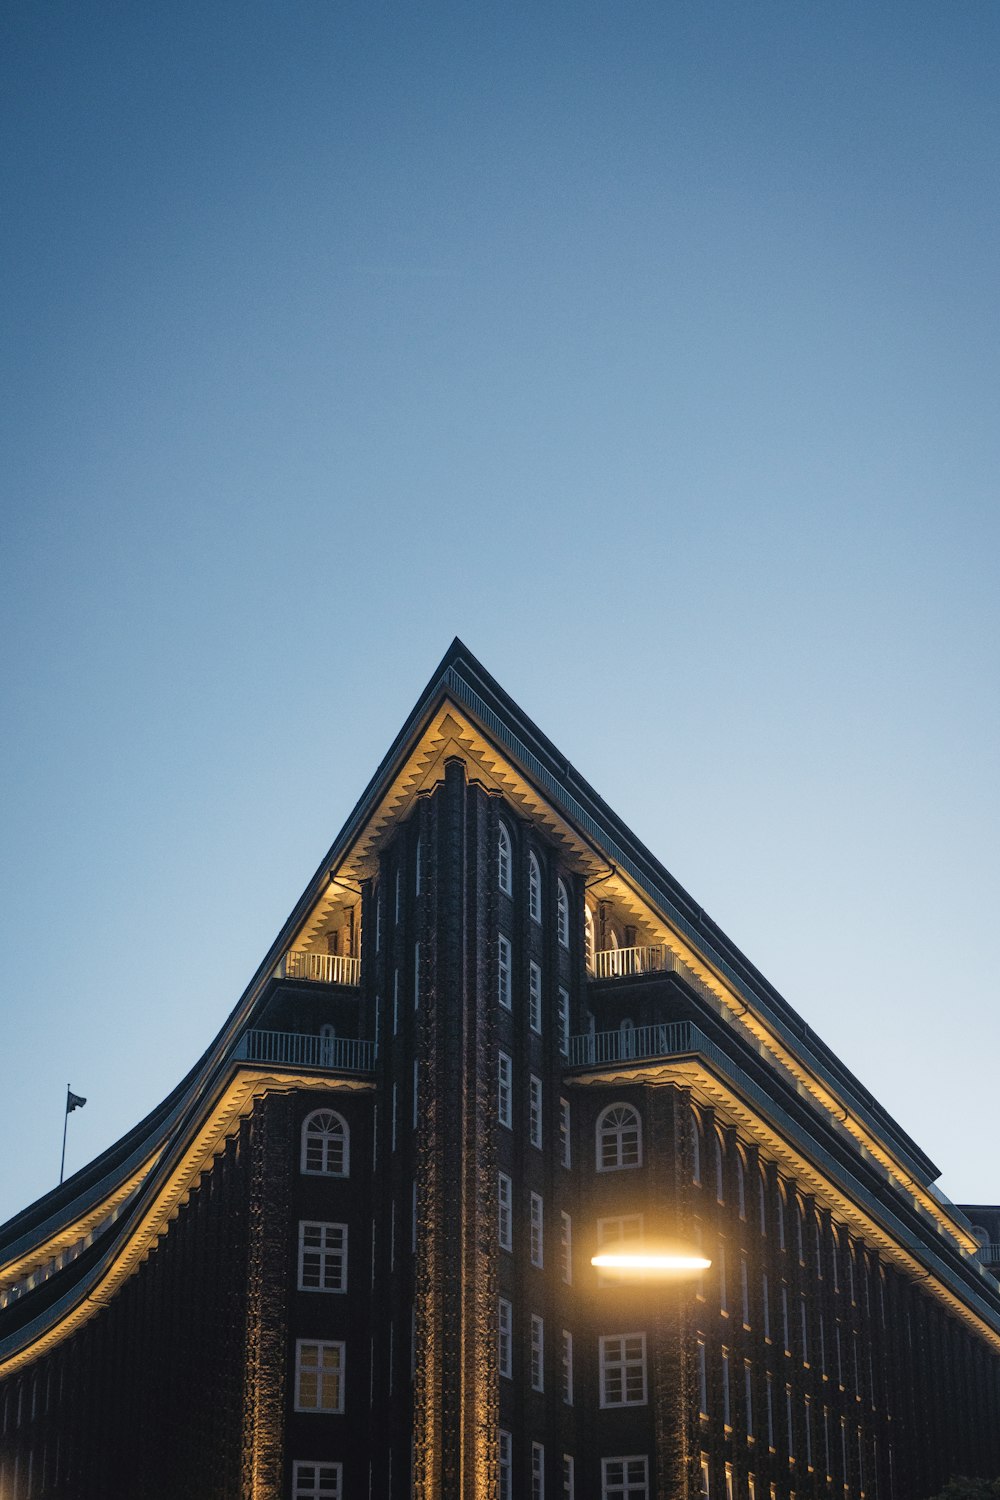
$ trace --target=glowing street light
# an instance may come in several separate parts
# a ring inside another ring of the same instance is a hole
[[[712,1262],[697,1250],[683,1246],[662,1246],[640,1241],[619,1244],[597,1253],[591,1259],[591,1264],[601,1271],[622,1276],[679,1278],[700,1275],[711,1267]]]

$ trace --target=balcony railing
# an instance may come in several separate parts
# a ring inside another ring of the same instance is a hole
[[[291,949],[283,957],[278,966],[277,978],[299,979],[330,984],[337,984],[357,987],[360,983],[360,958],[334,954],[314,953]]]
[[[313,1068],[355,1073],[372,1071],[374,1064],[374,1044],[370,1040],[262,1030],[248,1030],[236,1043],[232,1056],[239,1061]]]
[[[989,1267],[1000,1266],[1000,1243],[994,1243],[981,1244],[978,1251],[978,1258],[982,1264]]]
[[[672,971],[678,967],[680,960],[666,945],[658,944],[645,946],[617,948],[596,951],[593,955],[593,969],[590,977],[596,979],[611,979],[629,976]]]
[[[570,1066],[583,1066],[622,1062],[679,1054],[696,1050],[699,1033],[689,1022],[655,1024],[572,1036],[570,1040]]]

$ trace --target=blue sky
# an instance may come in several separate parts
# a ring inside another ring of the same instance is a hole
[[[994,4],[623,3],[176,4],[10,4],[2,17],[3,200],[0,442],[5,453],[0,571],[3,1013],[0,1128],[6,1141],[0,1219],[55,1182],[66,1081],[91,1101],[70,1119],[69,1168],[80,1166],[143,1115],[176,1083],[225,1018],[453,635],[458,635],[936,1160],[955,1199],[1000,1201],[996,1160],[998,743],[998,191],[1000,13]]]

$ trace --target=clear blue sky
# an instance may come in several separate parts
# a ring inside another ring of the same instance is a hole
[[[933,1157],[952,1197],[997,1201],[998,620],[1000,7],[979,3],[584,3],[580,0],[110,4],[12,2],[3,19],[0,630],[2,689],[0,1219],[55,1182],[66,1081],[91,1101],[70,1119],[69,1168],[77,1168],[136,1121],[175,1084],[222,1023],[452,636],[457,633]]]

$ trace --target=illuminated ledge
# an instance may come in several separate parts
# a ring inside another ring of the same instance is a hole
[[[61,1299],[0,1343],[0,1377],[5,1377],[50,1351],[107,1305],[126,1280],[137,1270],[189,1196],[198,1179],[253,1107],[255,1100],[270,1092],[289,1093],[300,1089],[371,1092],[375,1085],[369,1073],[336,1071],[321,1063],[314,1073],[310,1064],[269,1067],[245,1062],[234,1055],[231,1074],[189,1139],[177,1141],[137,1194],[136,1201],[122,1221],[128,1230],[106,1253],[92,1270]],[[263,1033],[274,1037],[288,1034]]]
[[[568,1083],[584,1086],[672,1085],[689,1088],[698,1099],[724,1113],[746,1136],[762,1147],[814,1196],[906,1272],[1000,1351],[1000,1300],[988,1300],[988,1288],[981,1292],[945,1261],[931,1241],[921,1238],[896,1215],[886,1194],[877,1194],[864,1184],[740,1067],[739,1063],[690,1022],[679,1022],[571,1037]],[[981,1276],[979,1267],[969,1260],[969,1275]]]

